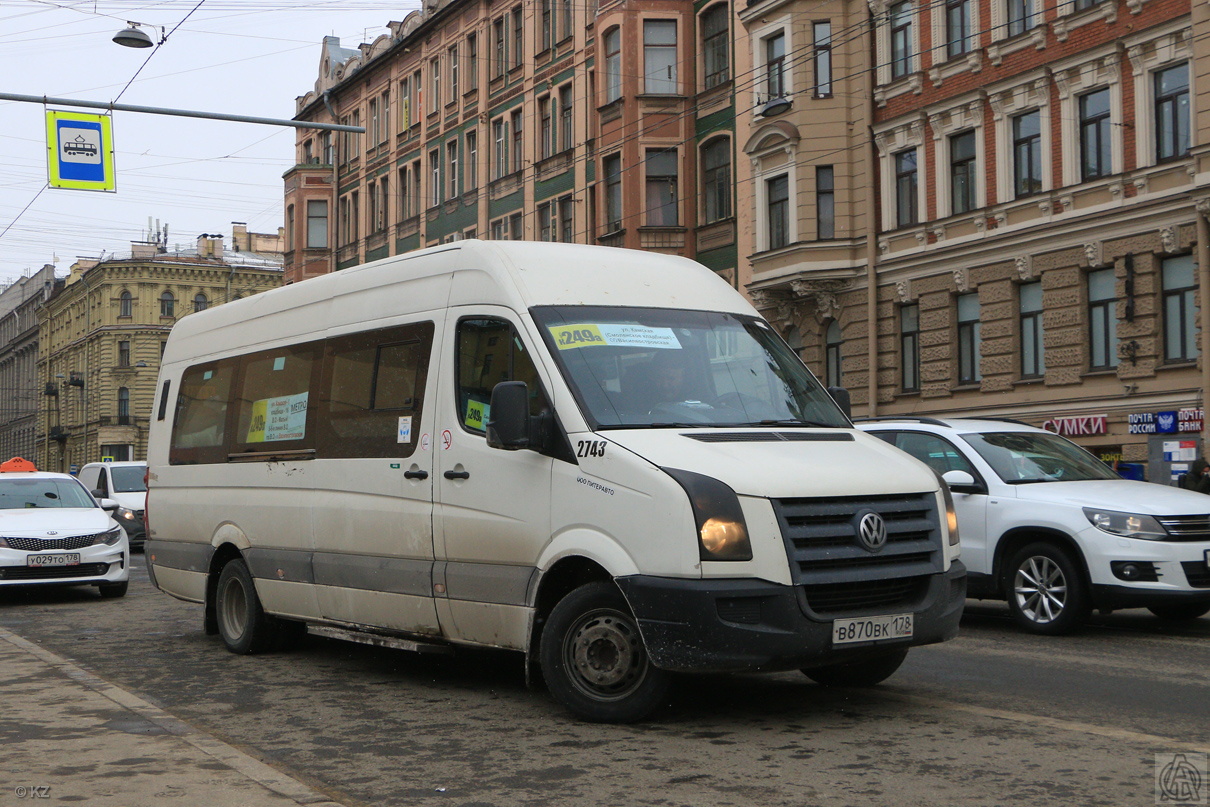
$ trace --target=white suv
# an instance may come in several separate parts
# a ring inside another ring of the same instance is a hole
[[[1080,627],[1094,607],[1103,612],[1144,606],[1163,619],[1195,619],[1210,611],[1210,496],[1178,488],[1120,478],[1086,450],[1053,433],[1009,420],[891,417],[858,421],[857,427],[879,437],[928,464],[948,482],[955,502],[963,561],[968,570],[968,596],[980,599],[1004,599],[1019,624],[1033,633],[1060,634]]]

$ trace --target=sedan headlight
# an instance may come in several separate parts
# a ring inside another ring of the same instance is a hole
[[[722,560],[745,561],[753,559],[752,550],[744,519],[737,495],[729,486],[719,480],[697,473],[677,469],[663,468],[685,488],[691,504],[698,532],[699,556],[701,560]]]
[[[1093,526],[1105,532],[1126,537],[1147,540],[1165,540],[1170,536],[1162,525],[1154,518],[1148,515],[1101,510],[1090,508],[1083,508],[1083,512]]]
[[[103,534],[102,542],[107,545],[114,545],[118,543],[124,533],[122,529],[119,527],[109,531]]]

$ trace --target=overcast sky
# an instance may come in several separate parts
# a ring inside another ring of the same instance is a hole
[[[346,48],[388,33],[386,22],[401,19],[418,3],[371,0],[117,0],[0,0],[0,92],[287,119],[295,115],[295,98],[314,88],[324,35],[337,35]],[[168,246],[192,244],[200,233],[220,233],[229,239],[232,221],[246,222],[251,231],[275,233],[283,223],[281,175],[294,164],[294,128],[114,111],[117,193],[48,189],[44,106],[40,104],[0,101],[0,218],[0,285],[54,262],[63,276],[77,257],[129,254],[130,241],[146,238],[149,218],[169,227]],[[158,43],[162,27],[170,38],[157,48],[132,49],[111,42],[128,20],[150,24],[143,29]],[[101,111],[62,106],[77,113]]]

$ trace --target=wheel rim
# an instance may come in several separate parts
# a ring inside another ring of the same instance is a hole
[[[564,663],[571,683],[583,694],[597,701],[615,701],[627,697],[641,685],[647,673],[648,662],[637,627],[627,615],[612,609],[600,609],[588,613],[579,618],[568,633],[564,643]]]
[[[243,636],[247,622],[247,596],[241,581],[235,578],[227,580],[220,596],[220,620],[224,635],[233,641],[237,641]]]
[[[1062,615],[1067,605],[1068,593],[1067,581],[1062,569],[1052,558],[1045,556],[1033,556],[1024,561],[1016,571],[1014,586],[1016,604],[1021,613],[1030,621],[1039,624],[1052,623]]]

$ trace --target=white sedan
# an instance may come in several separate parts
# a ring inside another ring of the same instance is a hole
[[[102,597],[112,598],[124,596],[128,587],[130,556],[127,536],[109,513],[119,505],[109,499],[96,500],[78,480],[67,474],[39,472],[27,460],[14,459],[0,465],[0,586],[27,585],[96,585]]]

